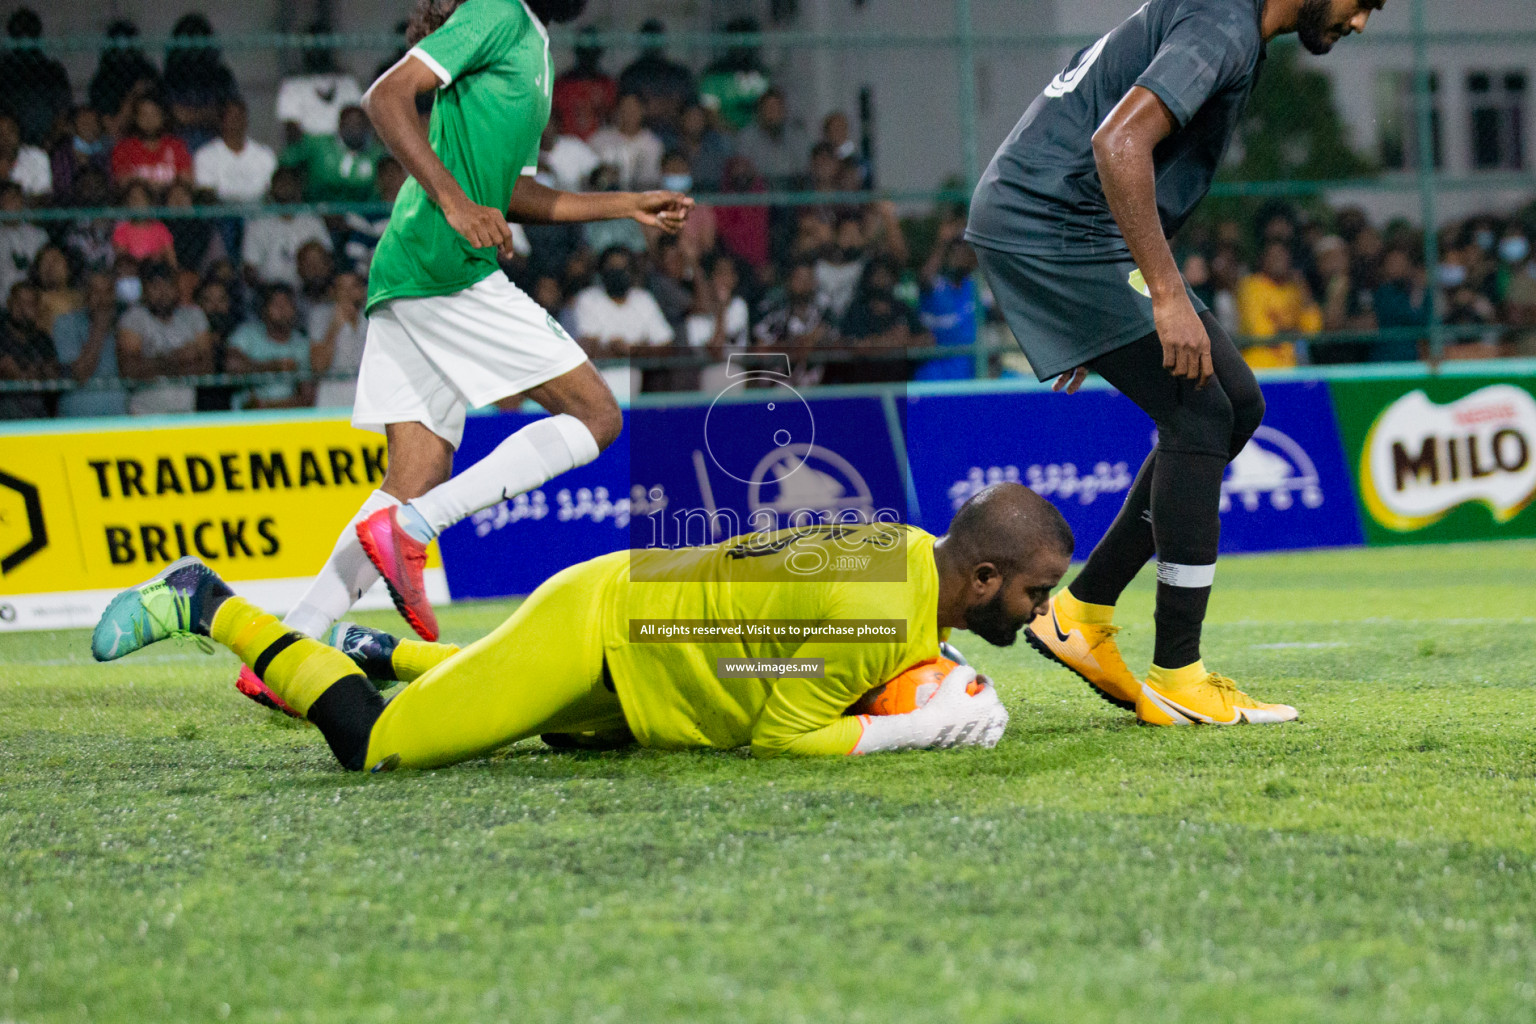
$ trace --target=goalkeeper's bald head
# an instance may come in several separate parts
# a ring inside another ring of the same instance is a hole
[[[997,483],[984,488],[964,503],[951,522],[946,538],[963,560],[972,563],[991,562],[1006,574],[1017,572],[1043,552],[1071,557],[1075,544],[1071,528],[1055,505],[1023,485],[1015,483]]]
[[[939,625],[968,629],[997,646],[1012,645],[1019,630],[1042,609],[1068,567],[1074,547],[1073,533],[1056,506],[1018,483],[998,483],[983,489],[967,501],[957,512],[947,533],[936,543],[935,554],[940,576]]]

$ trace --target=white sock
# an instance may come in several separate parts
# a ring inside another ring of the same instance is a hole
[[[537,420],[505,439],[483,459],[409,504],[437,534],[477,511],[532,489],[569,470],[595,460],[600,451],[589,429],[575,416],[562,414]]]
[[[363,550],[356,533],[356,525],[378,510],[400,505],[397,498],[375,489],[341,533],[327,561],[308,589],[282,622],[288,627],[318,639],[353,606],[355,602],[381,577]]]

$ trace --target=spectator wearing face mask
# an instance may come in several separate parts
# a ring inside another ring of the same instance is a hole
[[[818,256],[815,266],[818,287],[829,303],[834,317],[841,318],[851,304],[867,263],[867,252],[862,222],[859,217],[846,217],[837,224],[833,242]]]
[[[717,223],[714,208],[708,204],[696,203],[678,237],[687,241],[697,253],[712,252],[716,247]],[[687,157],[676,151],[665,154],[663,159],[661,185],[663,189],[689,194],[694,190],[695,184]]]
[[[10,289],[4,320],[0,322],[0,381],[52,381],[65,376],[51,338],[38,324],[39,300],[36,286],[26,281],[17,281]],[[29,419],[46,417],[57,403],[52,395],[44,393],[10,392],[0,394],[0,419]]]
[[[937,244],[921,271],[920,318],[923,326],[941,347],[973,347],[978,340],[982,310],[979,287],[976,279],[977,261],[974,251],[961,238],[965,225],[964,219],[948,219],[941,224]],[[968,353],[954,357],[928,360],[917,364],[914,380],[961,380],[975,377],[975,356]]]
[[[696,103],[684,108],[676,129],[661,136],[667,148],[680,154],[688,161],[695,186],[701,191],[715,191],[719,189],[724,178],[726,162],[734,153],[731,140],[713,126],[711,114]]]
[[[118,379],[116,332],[120,307],[115,291],[115,279],[110,272],[97,270],[86,276],[84,307],[58,316],[53,322],[52,337],[58,358],[67,373],[80,387],[61,396],[58,411],[59,417],[114,416],[127,414],[127,396]]]
[[[87,168],[109,174],[112,143],[106,135],[100,114],[89,106],[77,106],[69,116],[69,131],[54,147],[50,157],[50,165],[53,194],[60,203],[77,204],[75,192],[77,179]]]
[[[119,320],[117,342],[118,361],[123,377],[145,383],[131,394],[128,411],[133,415],[190,412],[195,408],[195,388],[158,379],[211,373],[214,367],[213,342],[206,316],[197,306],[180,304],[174,270],[163,264],[153,262],[141,270],[142,302],[129,308]]]
[[[855,297],[842,320],[839,331],[842,342],[855,357],[845,362],[829,363],[822,379],[823,384],[891,382],[908,380],[910,374],[909,361],[900,357],[906,349],[933,347],[934,339],[922,324],[916,312],[896,297],[895,290],[899,280],[899,267],[886,256],[868,261],[857,288]]]
[[[37,254],[48,241],[47,233],[36,225],[19,221],[0,222],[0,295],[8,295],[15,284],[26,277]],[[8,212],[21,212],[26,208],[21,186],[12,181],[0,182],[0,210]]]
[[[230,337],[226,363],[228,371],[236,374],[285,373],[310,374],[311,350],[309,340],[298,327],[298,311],[293,289],[283,284],[271,284],[262,289],[258,304],[259,318],[242,324]],[[242,409],[265,408],[289,408],[313,406],[315,395],[313,383],[306,379],[295,382],[280,381],[255,385],[246,392],[236,395],[235,406]]]
[[[1526,230],[1515,222],[1509,226],[1500,242],[1499,251],[1505,281],[1503,291],[1503,322],[1520,329],[1512,333],[1508,340],[1513,355],[1525,357],[1536,356],[1536,260]]]
[[[672,344],[675,336],[655,298],[647,291],[636,285],[633,254],[625,247],[615,246],[604,251],[599,260],[598,283],[584,289],[575,297],[573,312],[577,339],[594,359],[625,357],[633,350]],[[640,390],[641,370],[625,366],[603,369],[602,374],[621,402]]]
[[[374,140],[367,116],[361,107],[353,105],[340,111],[337,134],[307,135],[286,149],[279,160],[281,167],[299,169],[304,176],[303,199],[309,202],[341,201],[363,201],[373,198],[376,167],[386,151]]]

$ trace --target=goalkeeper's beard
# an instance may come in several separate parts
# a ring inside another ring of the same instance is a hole
[[[1002,647],[1012,646],[1016,641],[1018,633],[1026,623],[1027,619],[1016,619],[1009,614],[1003,599],[1003,590],[1001,586],[992,599],[983,604],[974,606],[965,611],[966,628],[992,645]]]

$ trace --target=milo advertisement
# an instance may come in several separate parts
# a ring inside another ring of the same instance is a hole
[[[1415,543],[1536,536],[1536,414],[1536,377],[1428,377],[1417,379],[1336,381],[1329,383],[1345,447],[1351,462],[1367,538],[1370,543]]]

